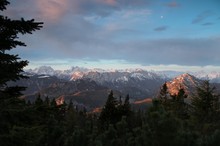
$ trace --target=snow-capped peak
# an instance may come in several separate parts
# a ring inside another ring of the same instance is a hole
[[[79,71],[75,71],[77,72],[73,72],[70,80],[74,80],[81,79],[83,77],[84,73]]]
[[[31,73],[42,75],[41,74],[47,75],[51,75],[51,76],[55,75],[55,72],[53,68],[49,66],[41,66],[41,67],[33,69],[34,70],[29,70],[30,74]]]
[[[175,95],[178,94],[179,89],[183,88],[188,95],[191,94],[200,83],[201,81],[197,78],[192,75],[188,74],[189,73],[185,73],[176,77],[172,80],[171,81],[166,83],[169,91],[171,95]]]

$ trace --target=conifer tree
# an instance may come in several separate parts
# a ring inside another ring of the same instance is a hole
[[[101,128],[107,128],[109,124],[115,124],[117,121],[117,109],[116,107],[118,103],[116,99],[113,95],[113,91],[111,91],[106,102],[105,106],[104,106],[99,118],[99,120],[101,124],[101,126],[105,126]]]
[[[43,104],[43,100],[41,99],[41,95],[39,94],[36,99],[35,101],[35,105],[38,106],[42,106]]]
[[[129,95],[127,95],[124,102],[123,108],[123,112],[124,116],[129,116],[131,112],[131,107],[129,99],[130,99]]]
[[[44,101],[44,104],[47,106],[51,105],[50,104],[50,100],[48,96],[47,95]]]
[[[166,83],[164,83],[160,89],[160,91],[157,97],[161,103],[164,107],[165,109],[169,109],[170,105],[170,101],[169,103],[170,97],[168,92],[168,88]]]
[[[10,50],[15,48],[19,46],[26,46],[24,42],[18,40],[18,35],[31,34],[34,30],[39,30],[42,26],[42,22],[35,22],[34,19],[29,20],[25,20],[22,18],[19,20],[13,20],[6,16],[2,16],[2,11],[6,10],[6,6],[9,4],[8,0],[0,0],[0,60],[0,120],[1,118],[0,125],[0,145],[32,145],[34,138],[31,141],[32,136],[30,136],[33,132],[31,127],[24,125],[27,123],[31,123],[31,114],[30,116],[31,111],[28,111],[24,101],[17,98],[21,95],[21,91],[25,89],[24,87],[14,86],[16,87],[11,87],[7,85],[9,81],[15,81],[27,77],[23,73],[23,68],[28,64],[28,60],[20,60],[20,56],[9,53]]]
[[[220,104],[219,101],[220,95],[215,93],[215,87],[211,87],[209,81],[204,81],[202,85],[198,87],[197,88],[197,92],[193,95],[192,100],[192,104],[191,102],[192,108],[192,113],[197,120],[201,122],[212,122],[219,121],[220,108]]]
[[[23,78],[27,77],[22,74],[23,70],[24,67],[27,66],[28,62],[27,60],[20,60],[20,57],[17,55],[13,55],[8,53],[10,50],[19,46],[26,46],[24,42],[18,40],[18,35],[23,34],[21,35],[28,34],[32,34],[33,31],[38,30],[42,27],[43,22],[37,22],[36,23],[34,19],[28,20],[24,20],[22,17],[21,20],[12,20],[6,16],[0,15],[0,70],[1,68],[0,75],[0,96],[1,98],[6,97],[4,98],[11,97],[16,97],[21,95],[21,91],[25,89],[26,88],[20,87],[8,87],[7,84],[8,81],[16,81],[22,78]],[[5,10],[7,5],[10,4],[7,0],[0,0],[0,11],[4,11]]]
[[[160,89],[160,91],[158,97],[160,99],[163,101],[167,99],[168,97],[168,88],[166,83],[164,83]]]
[[[184,100],[186,97],[187,99],[187,94],[185,92],[183,88],[180,88],[177,95],[172,95],[171,98],[172,96],[171,103],[171,110],[175,113],[178,118],[184,119],[188,118],[188,105]]]

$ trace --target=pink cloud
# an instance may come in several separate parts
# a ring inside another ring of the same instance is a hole
[[[63,15],[66,11],[68,8],[68,0],[61,0],[63,1],[57,0],[37,0],[36,3],[36,5],[40,14],[43,18],[47,20],[54,21],[58,20],[59,18],[63,16]]]
[[[109,5],[113,5],[113,6],[117,4],[116,0],[104,0],[104,1],[104,3],[108,4]],[[103,0],[101,0],[102,2]]]

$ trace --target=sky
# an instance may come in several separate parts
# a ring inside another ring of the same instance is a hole
[[[51,66],[56,69],[66,69],[72,66],[78,66],[90,68],[116,69],[133,68],[141,68],[149,70],[165,70],[188,71],[197,71],[201,70],[212,71],[220,71],[220,0],[18,0],[20,1],[10,0],[11,4],[7,8],[4,14],[13,19],[19,19],[22,17],[26,19],[34,19],[39,22],[44,22],[42,29],[30,35],[20,36],[20,40],[24,41],[28,47],[18,47],[11,52],[19,55],[21,58],[29,61],[29,66],[26,68],[33,68],[44,65]]]

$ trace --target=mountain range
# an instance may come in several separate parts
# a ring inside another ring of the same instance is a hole
[[[49,97],[50,99],[55,98],[58,104],[64,103],[64,101],[68,103],[70,101],[74,102],[74,104],[83,106],[88,109],[92,109],[98,107],[103,106],[107,98],[110,91],[113,90],[114,92],[114,96],[118,98],[121,96],[123,100],[127,93],[129,94],[132,103],[141,103],[147,101],[149,104],[149,100],[145,99],[150,99],[156,96],[159,91],[162,84],[166,83],[170,94],[176,94],[180,88],[184,88],[185,91],[189,96],[204,79],[208,79],[212,82],[216,82],[215,86],[219,87],[220,73],[214,72],[208,74],[204,72],[190,73],[186,73],[171,71],[156,72],[154,71],[148,71],[140,69],[114,70],[90,69],[77,67],[73,67],[68,70],[55,70],[51,67],[47,66],[43,66],[38,68],[26,70],[24,74],[28,75],[30,79],[23,79],[14,83],[10,82],[9,84],[12,85],[16,84],[17,85],[26,86],[28,90],[24,91],[24,96],[22,97],[33,102],[40,93],[42,98]]]
[[[118,72],[130,73],[141,72],[153,73],[156,74],[164,79],[171,79],[177,76],[185,73],[185,72],[175,71],[148,71],[141,69],[133,69],[115,70],[106,70],[97,68],[93,69],[90,69],[76,66],[66,70],[54,70],[52,67],[48,66],[43,66],[33,69],[28,69],[24,71],[31,74],[44,75],[42,74],[46,75],[55,76],[61,79],[70,80],[75,80],[83,77],[87,75],[88,73],[93,72],[103,73]],[[203,71],[200,71],[196,72],[187,72],[188,73],[194,76],[199,79],[206,80],[210,80],[210,82],[216,83],[220,83],[220,72],[215,71],[209,72]]]

